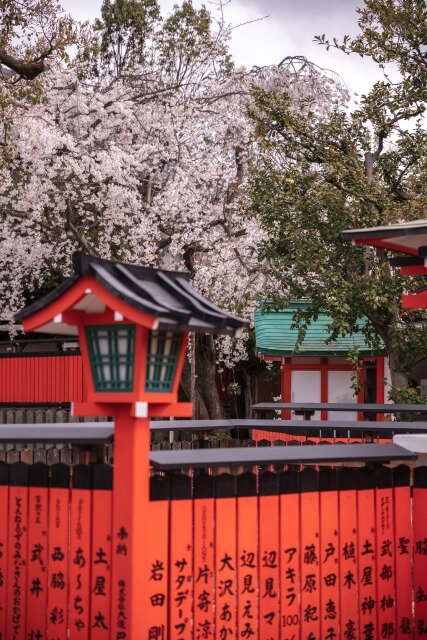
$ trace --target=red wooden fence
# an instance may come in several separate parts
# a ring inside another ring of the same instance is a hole
[[[379,467],[354,469],[291,469],[275,472],[228,474],[155,475],[151,479],[151,514],[155,508],[156,518],[149,521],[151,569],[147,579],[151,586],[147,619],[157,620],[144,640],[231,640],[237,638],[260,640],[363,640],[421,638],[427,636],[427,520],[424,513],[427,496],[427,467]],[[111,560],[123,547],[111,534],[111,467],[104,464],[68,466],[60,464],[49,467],[39,463],[33,465],[0,463],[0,504],[4,516],[0,520],[0,639],[58,639],[110,640]],[[129,640],[124,618],[122,638]]]
[[[84,391],[82,360],[81,356],[76,354],[59,354],[39,355],[35,354],[0,357],[0,399],[2,403],[61,403],[80,402],[84,400]]]

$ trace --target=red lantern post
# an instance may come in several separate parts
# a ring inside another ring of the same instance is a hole
[[[115,419],[112,541],[112,604],[110,625],[106,637],[117,640],[131,640],[156,637],[167,637],[167,537],[165,511],[162,502],[150,502],[149,481],[150,417],[191,417],[191,403],[178,403],[178,389],[186,351],[189,330],[237,335],[247,323],[211,304],[190,286],[188,273],[162,271],[98,259],[79,253],[74,256],[75,274],[54,291],[17,314],[16,319],[22,322],[25,330],[79,336],[87,390],[87,403],[73,406],[74,415],[111,415]],[[93,610],[91,624],[99,627],[101,622]],[[154,637],[153,630],[160,633]]]

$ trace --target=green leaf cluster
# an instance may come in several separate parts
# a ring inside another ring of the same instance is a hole
[[[253,169],[250,187],[252,199],[250,214],[259,217],[269,236],[259,247],[260,263],[273,282],[274,295],[283,299],[309,299],[311,305],[296,322],[310,322],[320,310],[327,310],[332,316],[330,340],[358,330],[358,318],[365,315],[369,321],[364,331],[373,349],[380,336],[390,354],[393,382],[398,388],[406,388],[407,373],[427,350],[427,332],[417,313],[401,311],[401,294],[426,284],[422,276],[409,278],[389,266],[389,253],[383,249],[350,246],[341,236],[342,230],[370,227],[424,218],[427,204],[427,133],[425,122],[427,66],[425,52],[427,13],[425,2],[420,0],[366,0],[364,9],[359,10],[360,35],[353,39],[345,37],[342,43],[328,41],[325,36],[316,37],[320,43],[371,58],[385,71],[384,79],[374,85],[355,110],[336,102],[332,93],[330,105],[316,105],[312,99],[297,103],[284,93],[254,89],[254,107],[251,111],[261,155]],[[396,65],[400,73],[399,82],[390,82],[387,73],[388,63]]]

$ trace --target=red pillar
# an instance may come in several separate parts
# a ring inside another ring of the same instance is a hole
[[[150,435],[148,418],[135,418],[130,415],[130,405],[126,404],[122,406],[115,405],[115,435],[114,458],[113,493],[112,572],[112,640],[131,640],[148,637],[148,631],[152,626],[164,624],[164,613],[167,606],[150,607],[151,591],[163,592],[166,600],[167,593],[166,552],[164,557],[149,558],[152,553],[151,540],[154,531],[157,536],[168,535],[163,522],[155,521],[149,501],[149,453]],[[154,580],[149,580],[153,561],[159,569]]]

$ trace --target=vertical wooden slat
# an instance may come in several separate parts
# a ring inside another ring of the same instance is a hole
[[[191,497],[191,478],[185,474],[179,475],[172,475],[170,481],[170,527],[171,535],[169,543],[170,553],[169,592],[169,637],[178,640],[192,640],[192,617],[193,583],[192,571],[193,563],[193,503]]]
[[[11,362],[9,365],[9,359],[4,358],[6,359],[2,359],[2,367],[3,391],[4,395],[1,397],[10,398],[10,386],[12,382],[12,373],[11,368],[8,369],[7,367],[11,367]]]
[[[0,519],[0,640],[6,640],[7,593],[7,587],[9,582],[8,565],[8,560],[10,553],[9,530],[9,521],[8,517],[9,511],[9,466],[4,462],[0,462],[0,503],[2,512],[6,516]]]
[[[62,394],[60,393],[64,386],[64,381],[67,374],[66,369],[66,365],[64,356],[57,357],[49,357],[49,365],[50,369],[49,373],[50,379],[50,395],[51,399],[50,402],[58,402]]]
[[[216,581],[215,590],[215,617],[216,639],[232,640],[236,637],[237,619],[236,620],[237,560],[236,527],[236,496],[235,477],[224,473],[215,478],[215,567],[214,576]]]
[[[412,579],[412,561],[411,502],[410,469],[403,464],[393,470],[393,494],[394,516],[395,546],[395,574],[396,596],[396,640],[404,640],[413,635]]]
[[[300,484],[301,472],[289,470],[280,474],[280,540],[279,544],[281,573],[280,591],[281,595],[280,601],[281,613],[281,640],[292,638],[300,640],[300,624],[301,620],[299,596],[301,585],[301,574],[300,559],[301,555],[300,536]]]
[[[214,639],[214,580],[213,576],[214,566],[214,491],[213,476],[206,474],[194,475],[194,537],[193,541],[194,553],[193,575],[194,579],[194,600],[193,613],[194,635],[195,640],[201,640],[205,637]]]
[[[340,566],[339,570],[340,580],[340,621],[341,637],[359,637],[359,609],[357,579],[357,497],[356,493],[357,481],[357,470],[344,468],[338,472],[339,500],[339,528]]]
[[[25,390],[26,399],[22,401],[26,401],[35,402],[34,383],[30,382],[34,380],[35,370],[35,358],[28,358],[26,369],[27,373],[26,375]]]
[[[300,509],[301,527],[300,531],[301,543],[300,563],[301,569],[301,637],[305,639],[311,634],[317,638],[320,633],[320,595],[319,588],[320,574],[319,557],[321,552],[320,547],[319,531],[320,527],[319,510],[318,472],[310,468],[306,468],[301,473],[301,494]]]
[[[147,519],[146,542],[147,548],[150,552],[149,575],[143,576],[148,583],[147,591],[149,604],[146,615],[148,631],[148,636],[157,637],[161,640],[167,640],[168,636],[168,578],[170,570],[169,555],[169,541],[173,533],[170,528],[169,509],[169,500],[170,496],[168,479],[157,476],[150,478],[150,489],[151,499],[147,506]],[[127,639],[132,640],[131,636],[125,635]]]
[[[7,627],[6,638],[12,640],[25,640],[25,622],[27,591],[27,573],[28,559],[27,555],[28,535],[28,466],[23,463],[19,462],[10,466],[9,519],[9,537],[10,543],[8,557]]]
[[[44,377],[44,363],[45,357],[34,357],[35,369],[35,373],[33,382],[34,390],[34,394],[35,402],[41,402],[43,397],[42,388],[41,390],[42,381]]]
[[[90,640],[90,629],[100,628],[106,630],[107,626],[102,612],[96,610],[90,611],[91,563],[91,513],[92,503],[91,480],[91,467],[87,465],[77,465],[73,467],[70,518],[70,550],[69,593],[70,612],[69,623],[71,640]],[[94,585],[94,590],[107,598],[104,581],[102,579]]]
[[[55,640],[67,640],[68,616],[68,610],[69,560],[69,532],[70,516],[69,512],[70,494],[70,470],[68,466],[60,463],[52,466],[51,471],[49,498],[49,543],[48,614],[47,628],[48,632],[48,638],[55,638]]]
[[[259,614],[258,593],[259,589],[258,572],[258,530],[259,526],[256,478],[255,473],[245,472],[237,476],[237,554],[238,561],[237,578],[237,637],[241,638],[250,637],[260,637],[259,628]]]
[[[26,626],[27,637],[37,637],[40,633],[42,638],[46,638],[47,618],[48,572],[48,528],[49,498],[48,494],[49,472],[48,466],[40,462],[29,466],[29,498],[28,521],[28,572]]]
[[[378,625],[377,619],[376,568],[377,554],[375,528],[375,485],[373,469],[368,468],[357,469],[357,481],[358,485],[357,498],[357,545],[359,600],[360,626],[361,632],[365,636],[377,637]]]
[[[23,362],[21,358],[14,359],[14,369],[15,377],[14,386],[18,394],[21,393],[24,388],[25,383],[25,379],[23,375],[23,369],[22,364]]]
[[[54,369],[53,371],[55,357],[47,356],[45,359],[45,369],[44,373],[43,380],[41,380],[41,386],[40,391],[42,395],[46,398],[46,401],[51,403],[55,401],[55,394],[57,382],[56,379],[54,382]]]
[[[105,624],[91,628],[91,640],[108,640],[111,636],[111,613],[110,609],[111,595],[111,552],[112,502],[112,466],[105,464],[95,464],[93,468],[92,520],[91,527],[92,531],[91,550],[91,578],[90,611],[100,613]],[[96,585],[104,585],[103,593]]]
[[[322,469],[319,473],[320,511],[320,581],[319,585],[320,595],[321,629],[321,637],[340,637],[339,620],[340,601],[339,597],[340,593],[338,519],[339,508],[338,499],[338,481],[336,469]]]
[[[279,602],[280,565],[279,550],[279,532],[280,510],[279,487],[279,474],[265,471],[259,475],[259,552],[258,560],[259,570],[259,633],[260,637],[270,638],[274,640],[279,638],[280,621]]]
[[[427,635],[427,521],[425,509],[427,502],[427,467],[423,466],[414,469],[413,508],[413,546],[414,554],[413,559],[414,581],[414,617],[415,623],[414,638],[425,638]]]
[[[49,355],[24,355],[16,357],[8,357],[0,358],[0,396],[3,402],[8,403],[18,402],[53,403],[79,401],[83,400],[83,384],[82,359],[80,355],[60,355],[53,353]]]
[[[395,638],[396,628],[396,601],[395,578],[395,553],[394,520],[392,479],[391,469],[384,467],[377,467],[375,472],[376,490],[376,525],[377,595],[378,635],[385,638]]]

